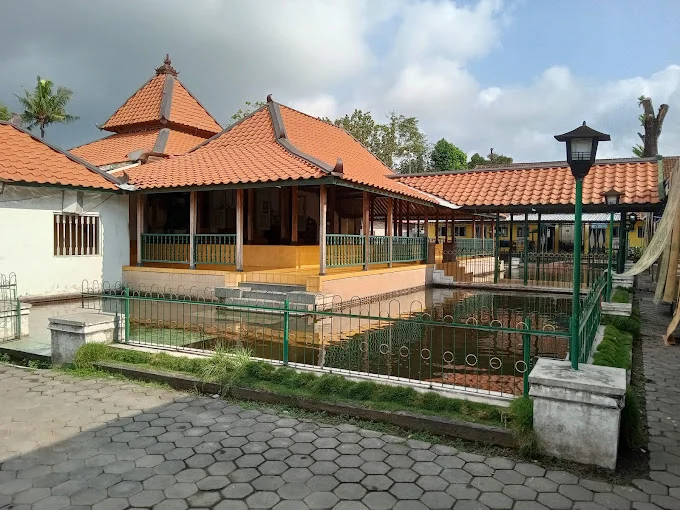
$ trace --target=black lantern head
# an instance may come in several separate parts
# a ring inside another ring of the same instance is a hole
[[[566,142],[567,160],[573,175],[577,179],[581,179],[585,177],[594,163],[596,156],[598,142],[611,140],[610,135],[599,132],[587,126],[584,120],[582,126],[561,135],[556,135],[555,139],[561,142]]]
[[[635,225],[637,221],[637,215],[634,213],[629,213],[627,216],[627,222],[626,226],[628,231],[632,231],[635,229]]]
[[[603,197],[604,203],[608,206],[613,207],[619,205],[622,194],[613,188],[605,192],[599,193]]]

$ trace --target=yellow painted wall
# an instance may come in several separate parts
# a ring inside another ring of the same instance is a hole
[[[244,264],[248,269],[267,268],[295,268],[307,265],[318,265],[319,261],[319,245],[305,246],[252,245],[244,245],[243,260]]]

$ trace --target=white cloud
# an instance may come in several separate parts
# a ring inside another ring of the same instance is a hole
[[[326,94],[320,94],[315,96],[307,98],[295,99],[287,102],[287,105],[305,113],[318,117],[326,117],[333,119],[345,112],[340,112],[337,101],[332,95]]]

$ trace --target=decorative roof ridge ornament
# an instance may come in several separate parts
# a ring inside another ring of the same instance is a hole
[[[163,65],[155,69],[156,75],[169,74],[176,77],[180,73],[172,67],[170,58],[168,53],[166,56]]]

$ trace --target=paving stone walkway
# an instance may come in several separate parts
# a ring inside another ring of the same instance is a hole
[[[243,408],[221,400],[136,385],[117,380],[85,380],[52,371],[36,372],[0,365],[0,509],[60,510],[65,509],[119,510],[137,508],[160,510],[208,509],[233,510],[272,508],[279,510],[329,509],[347,510],[492,509],[536,510],[540,509],[625,510],[680,509],[680,384],[678,376],[679,348],[660,347],[658,331],[666,322],[659,319],[659,309],[651,306],[651,295],[642,295],[641,310],[644,318],[656,318],[645,326],[644,354],[648,383],[648,408],[650,419],[652,479],[634,481],[634,486],[626,487],[580,478],[564,471],[547,471],[535,464],[459,452],[452,448],[391,436],[349,425],[330,426]]]

